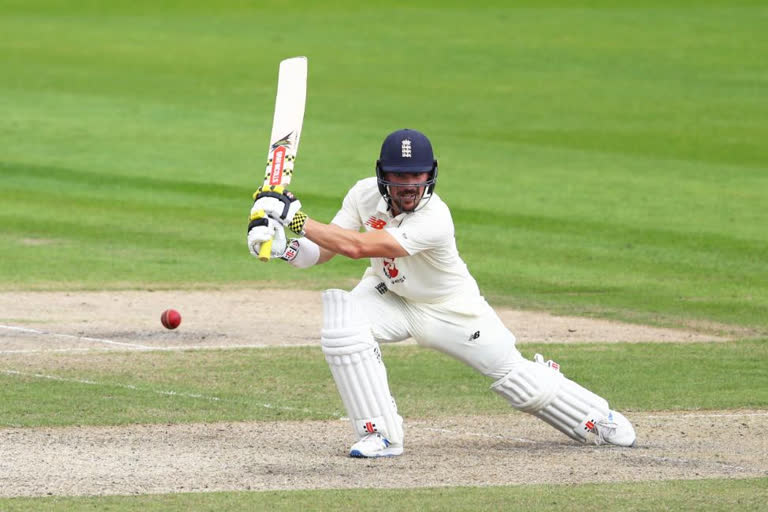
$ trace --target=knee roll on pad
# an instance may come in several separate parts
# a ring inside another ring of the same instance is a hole
[[[378,345],[373,338],[365,314],[346,291],[338,290],[327,290],[323,295],[324,326],[322,330],[321,346],[349,417],[359,439],[369,433],[379,432],[391,442],[401,444],[403,440],[402,418],[398,415],[395,401],[390,395],[386,372]]]
[[[610,406],[606,400],[565,377],[558,371],[541,364],[522,359],[511,372],[491,386],[493,390],[506,398],[514,408],[538,417],[575,440],[586,442],[597,420],[608,415]]]

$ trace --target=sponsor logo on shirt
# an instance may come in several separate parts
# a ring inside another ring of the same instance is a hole
[[[404,282],[406,279],[405,275],[400,275],[400,271],[397,267],[394,258],[383,258],[383,271],[385,275],[389,278],[392,284],[396,284]]]
[[[369,226],[373,229],[380,230],[384,228],[386,226],[387,222],[381,219],[376,218],[375,216],[372,216],[364,223]]]
[[[399,274],[399,270],[397,268],[395,263],[395,259],[389,258],[383,258],[383,270],[386,276],[392,279],[396,278]]]

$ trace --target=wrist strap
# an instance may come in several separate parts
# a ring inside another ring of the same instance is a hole
[[[288,227],[291,231],[301,236],[305,235],[304,234],[304,225],[308,217],[303,211],[299,210],[295,214]]]

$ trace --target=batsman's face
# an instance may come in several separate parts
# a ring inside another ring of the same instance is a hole
[[[391,183],[389,186],[389,193],[392,200],[395,215],[400,213],[413,211],[418,204],[426,188],[424,184],[430,179],[430,172],[420,172],[418,173],[386,173],[384,178]]]

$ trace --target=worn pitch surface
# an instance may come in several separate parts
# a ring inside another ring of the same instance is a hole
[[[407,445],[403,457],[383,460],[358,460],[345,457],[352,435],[346,421],[261,422],[49,428],[0,428],[0,496],[137,494],[191,491],[526,484],[531,483],[562,483],[768,476],[768,411],[626,412],[639,432],[638,447],[630,449],[578,445],[533,417],[510,410],[509,415],[489,417],[468,416],[406,419]],[[317,343],[320,320],[320,300],[317,292],[235,290],[179,292],[29,292],[0,294],[0,362],[5,373],[14,372],[14,362],[55,352],[83,352],[111,350],[174,350]],[[661,341],[703,341],[723,338],[686,331],[643,327],[591,319],[556,317],[547,314],[501,310],[500,314],[522,343],[529,341]],[[255,331],[249,320],[254,307],[268,310],[289,299],[299,322],[280,321]],[[159,325],[160,313],[169,306],[180,310],[185,318],[177,331],[167,331]]]

